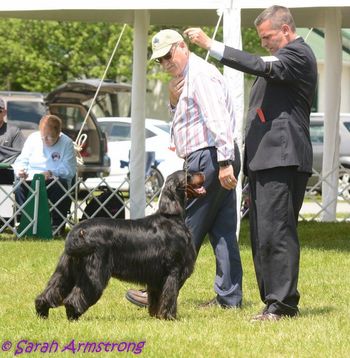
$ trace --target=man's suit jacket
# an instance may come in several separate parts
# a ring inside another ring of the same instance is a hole
[[[222,60],[223,64],[246,73],[253,74],[257,76],[251,90],[249,107],[248,111],[245,144],[245,167],[253,171],[286,166],[298,166],[299,171],[312,173],[312,148],[309,130],[309,126],[311,107],[317,84],[317,66],[315,57],[311,49],[302,38],[298,38],[279,50],[272,56],[260,57],[238,50],[226,46]]]

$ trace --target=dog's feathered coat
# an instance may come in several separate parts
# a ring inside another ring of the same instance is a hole
[[[68,319],[77,319],[91,306],[96,303],[101,296],[111,277],[147,285],[149,301],[149,314],[158,318],[169,319],[176,318],[178,293],[183,284],[193,271],[196,255],[194,246],[189,232],[184,221],[186,194],[192,197],[203,195],[203,175],[199,173],[191,175],[182,171],[177,171],[169,176],[166,181],[160,198],[158,211],[154,214],[144,218],[135,220],[126,220],[103,218],[95,218],[87,220],[75,225],[67,237],[65,245],[65,250],[60,259],[57,267],[49,281],[45,290],[36,298],[35,303],[37,314],[44,318],[48,317],[49,309],[64,304]]]

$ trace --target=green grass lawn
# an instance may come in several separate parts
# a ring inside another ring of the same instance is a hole
[[[249,243],[247,222],[243,221],[240,243],[244,272],[244,301],[242,310],[224,310],[216,307],[203,309],[198,307],[199,304],[214,297],[213,286],[215,260],[210,245],[205,243],[200,253],[194,273],[185,284],[179,295],[178,321],[163,321],[149,317],[147,311],[133,306],[124,299],[126,289],[136,286],[112,279],[100,301],[94,306],[77,322],[67,322],[63,307],[50,311],[49,320],[41,320],[36,317],[33,303],[37,294],[41,292],[54,269],[63,247],[63,240],[42,241],[36,240],[11,241],[0,235],[0,298],[0,356],[12,356],[45,357],[47,353],[40,353],[40,349],[49,349],[45,345],[37,348],[37,352],[33,354],[34,346],[20,341],[52,344],[51,350],[58,353],[51,353],[49,357],[105,357],[141,355],[147,357],[305,357],[350,357],[350,223],[326,223],[302,222],[299,227],[302,249],[299,288],[301,294],[300,317],[276,322],[251,323],[249,319],[263,308],[256,285]],[[119,347],[122,352],[82,353],[88,342],[122,343]],[[121,342],[145,342],[140,354],[123,351],[127,346]],[[77,348],[80,341],[81,349],[73,355],[72,348]],[[11,342],[12,346],[6,354],[7,341]]]

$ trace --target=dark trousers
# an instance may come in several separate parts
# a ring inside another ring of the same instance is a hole
[[[187,163],[188,170],[195,172],[202,171],[205,175],[205,186],[207,193],[204,197],[199,198],[189,201],[186,210],[186,223],[191,232],[197,252],[198,253],[205,237],[207,233],[215,255],[216,263],[216,273],[214,285],[215,292],[217,293],[217,300],[222,304],[230,306],[240,306],[242,299],[242,268],[240,255],[236,235],[236,220],[237,216],[236,203],[236,194],[235,190],[227,190],[221,187],[218,177],[218,166],[215,148],[208,148],[194,152],[189,155]]]
[[[281,167],[248,173],[251,199],[249,214],[252,250],[256,275],[261,298],[266,305],[265,310],[272,313],[294,316],[298,313],[299,293],[297,289],[299,270],[300,248],[297,231],[298,216],[302,205],[309,174],[298,172],[296,167]]]
[[[60,226],[66,217],[69,211],[71,204],[71,199],[67,195],[51,212],[52,222],[52,226],[56,227]],[[54,204],[55,204],[65,195],[68,188],[68,184],[67,180],[59,178],[59,182],[62,184],[66,190],[63,190],[57,182],[51,185],[47,190],[47,195],[49,200]],[[29,190],[26,185],[22,184],[16,189],[15,194],[16,201],[20,206],[27,200],[28,192]],[[51,180],[46,181],[46,186],[48,186]],[[30,186],[32,182],[28,181],[26,183]]]
[[[0,171],[0,184],[8,185],[12,185],[14,181],[14,173],[12,168],[6,169],[8,168],[4,169],[1,168]]]

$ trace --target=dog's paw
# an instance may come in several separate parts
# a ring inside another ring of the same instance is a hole
[[[165,313],[166,314],[159,314],[156,316],[158,319],[167,320],[176,320],[176,315],[169,314]]]
[[[164,310],[162,310],[158,312],[157,313],[155,316],[156,318],[164,320],[176,320],[176,312],[172,312]]]
[[[78,320],[81,315],[81,314],[76,311],[73,305],[67,303],[66,305],[65,303],[66,313],[67,319],[71,321],[75,321]]]
[[[48,310],[44,312],[45,311],[37,311],[39,310],[36,311],[38,318],[44,319],[48,319],[49,313],[48,315]]]
[[[36,312],[38,317],[43,319],[47,319],[49,315],[49,305],[43,300],[39,298],[38,297],[35,301],[35,306]]]

